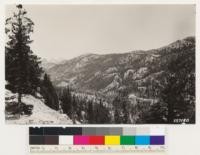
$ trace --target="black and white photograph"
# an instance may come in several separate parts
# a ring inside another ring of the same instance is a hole
[[[6,5],[5,10],[5,118],[6,124],[59,124],[63,125],[74,124],[195,124],[196,99],[195,94],[195,26],[196,6],[191,4],[83,4],[17,4],[15,5]]]

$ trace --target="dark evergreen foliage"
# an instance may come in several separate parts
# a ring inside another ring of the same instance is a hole
[[[95,116],[94,112],[93,103],[92,101],[88,101],[88,108],[87,112],[88,116],[87,119],[89,124],[91,124],[95,123],[95,117],[93,116]]]
[[[130,103],[128,99],[128,97],[127,90],[122,90],[124,91],[120,91],[119,93],[114,99],[112,104],[115,110],[114,111],[114,121],[119,124],[123,123],[128,124],[126,123],[130,123],[129,118],[130,113],[129,112],[130,109],[128,109],[130,105]]]
[[[195,46],[194,48],[195,40],[192,38],[188,38],[191,43],[184,47],[180,47],[173,50],[171,55],[167,54],[167,52],[163,54],[163,59],[167,59],[167,64],[165,61],[165,66],[161,64],[162,68],[166,68],[166,73],[160,81],[163,81],[163,85],[162,88],[155,87],[153,90],[153,94],[157,94],[154,96],[159,100],[149,108],[150,109],[140,114],[140,118],[136,123],[165,123],[174,124],[179,123],[177,124],[184,123],[195,123]]]
[[[63,113],[67,114],[70,118],[71,117],[72,111],[72,96],[70,88],[69,87],[67,88],[62,90],[61,94],[60,95],[61,106],[63,111]]]
[[[100,100],[96,103],[94,103],[94,110],[95,114],[94,112],[95,121],[92,123],[97,124],[101,124],[110,123],[111,121],[111,117],[110,113],[109,108],[103,105],[103,103],[102,99],[98,99]]]
[[[111,116],[110,115],[109,108],[103,105],[103,103],[102,99],[90,99],[85,96],[79,97],[81,96],[75,95],[75,93],[68,87],[66,88],[57,88],[57,91],[59,95],[59,98],[61,102],[61,106],[63,113],[67,114],[73,121],[73,123],[77,123],[75,122],[78,121],[82,123],[97,124],[106,123],[110,123]]]
[[[168,66],[168,70],[169,72],[167,77],[166,78],[166,83],[165,87],[162,91],[161,94],[161,98],[163,102],[167,104],[168,113],[167,117],[168,121],[168,123],[180,123],[178,122],[174,122],[175,120],[180,119],[188,119],[189,121],[188,123],[194,122],[194,118],[195,114],[195,60],[195,50],[192,48],[184,48],[186,49],[179,50],[179,54],[174,57],[171,62]]]
[[[18,94],[18,102],[20,105],[21,101],[22,94],[35,94],[40,83],[40,77],[42,72],[42,68],[40,66],[40,58],[33,54],[33,53],[29,45],[33,41],[30,39],[30,35],[33,31],[33,28],[34,24],[31,19],[26,16],[27,12],[23,9],[22,5],[17,5],[18,13],[14,13],[14,15],[6,20],[6,28],[5,30],[8,37],[8,41],[5,49],[6,73],[6,79],[7,83],[6,88],[7,88],[13,92]]]
[[[144,110],[140,113],[139,118],[140,119],[137,119],[136,123],[141,124],[145,123],[150,124],[166,124],[167,122],[167,108],[165,103],[159,102],[157,103],[156,103],[149,107],[149,109]]]
[[[45,101],[45,104],[51,108],[57,110],[59,109],[59,102],[57,94],[55,89],[54,88],[54,87],[48,75],[46,74],[44,74],[44,78],[41,84],[41,90],[40,92],[43,97]]]

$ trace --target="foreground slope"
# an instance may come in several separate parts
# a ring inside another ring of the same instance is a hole
[[[45,105],[42,99],[38,99],[30,95],[26,95],[22,98],[22,102],[28,105],[32,105],[34,106],[33,108],[32,115],[29,116],[25,115],[20,116],[20,118],[18,119],[10,119],[6,120],[6,123],[11,124],[72,124],[72,122],[67,115],[59,113],[59,112],[54,110],[50,108]],[[11,100],[15,101],[17,96],[16,94],[11,93],[11,91],[7,90],[6,91],[6,98],[12,97],[13,99]]]

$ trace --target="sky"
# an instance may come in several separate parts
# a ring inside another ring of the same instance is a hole
[[[35,24],[34,29],[34,33],[30,35],[34,41],[31,46],[32,50],[40,57],[50,60],[61,59],[70,59],[84,54],[93,53],[99,54],[118,53],[123,53],[135,50],[147,50],[161,47],[188,36],[195,36],[195,5],[136,5],[132,4],[128,5],[67,5],[25,5],[23,6],[28,13],[27,16],[32,19]],[[14,10],[16,11],[15,6],[11,5],[7,5],[6,10],[6,17],[12,16]]]

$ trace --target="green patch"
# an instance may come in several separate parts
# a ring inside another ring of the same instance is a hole
[[[121,136],[120,139],[120,144],[123,145],[134,145],[135,143],[135,137],[133,136]]]

